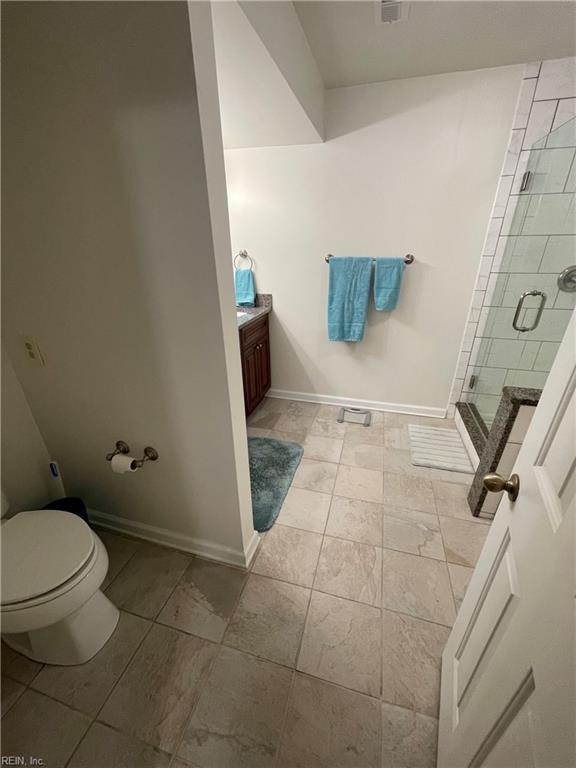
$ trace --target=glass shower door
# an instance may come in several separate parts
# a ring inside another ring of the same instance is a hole
[[[521,154],[488,283],[464,388],[464,400],[473,403],[487,427],[491,426],[504,386],[516,386],[542,389],[576,303],[576,294],[559,287],[559,277],[567,268],[576,265],[576,117],[535,143],[529,152]],[[563,283],[569,288],[571,283],[569,274]]]

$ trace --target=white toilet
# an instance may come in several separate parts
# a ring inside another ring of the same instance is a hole
[[[56,510],[37,510],[18,513],[1,525],[1,628],[3,641],[15,650],[33,660],[56,665],[74,665],[86,662],[98,652],[113,633],[119,618],[119,611],[99,589],[108,571],[108,555],[102,542],[82,519],[70,513]]]

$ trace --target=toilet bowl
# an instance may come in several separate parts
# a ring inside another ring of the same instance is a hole
[[[71,513],[57,510],[22,511],[1,525],[2,572],[1,591],[1,629],[3,641],[13,649],[33,660],[49,664],[72,665],[84,663],[94,656],[112,635],[119,618],[119,611],[99,589],[108,571],[108,555],[102,542],[84,521]]]

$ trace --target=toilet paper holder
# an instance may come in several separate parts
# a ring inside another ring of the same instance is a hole
[[[148,446],[144,448],[144,454],[142,459],[135,459],[133,463],[135,468],[141,468],[146,461],[158,461],[159,455],[155,448]],[[129,454],[130,450],[130,446],[124,441],[118,440],[115,445],[115,449],[113,452],[106,454],[106,460],[111,461],[114,456],[120,454]]]

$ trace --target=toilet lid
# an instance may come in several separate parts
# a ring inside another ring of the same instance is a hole
[[[57,588],[77,573],[91,556],[95,543],[90,527],[80,518],[70,513],[57,510],[22,511],[1,526],[1,550],[2,554],[1,575],[2,605],[25,601],[46,593]]]

